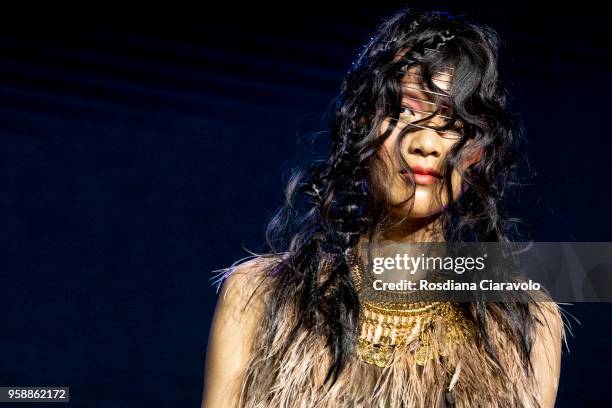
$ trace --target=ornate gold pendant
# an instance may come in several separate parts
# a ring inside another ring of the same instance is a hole
[[[398,347],[406,347],[409,338],[418,342],[418,347],[414,354],[415,364],[424,365],[429,361],[445,354],[449,346],[465,341],[471,330],[471,326],[457,305],[449,302],[370,302],[362,301],[360,316],[360,330],[358,344],[358,355],[363,362],[381,367],[386,367],[392,364],[394,352]],[[442,329],[444,333],[442,344],[437,344],[432,348],[432,332]],[[359,293],[361,281],[358,261],[353,268],[353,276]]]

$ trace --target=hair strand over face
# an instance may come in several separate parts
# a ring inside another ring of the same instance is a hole
[[[361,235],[373,239],[388,227],[390,221],[388,200],[381,185],[384,180],[383,166],[376,153],[395,125],[380,136],[380,128],[386,116],[397,120],[400,109],[402,77],[410,67],[419,66],[425,84],[430,90],[441,91],[432,80],[433,73],[453,66],[453,82],[449,93],[453,119],[462,121],[464,134],[447,159],[447,178],[466,151],[466,143],[482,152],[481,159],[461,175],[469,188],[458,200],[453,200],[452,189],[447,188],[450,204],[443,216],[444,236],[447,241],[508,241],[508,220],[502,211],[501,200],[511,178],[515,160],[512,125],[498,81],[497,58],[498,39],[496,33],[488,27],[441,12],[417,12],[407,8],[393,15],[379,26],[374,36],[361,48],[346,77],[336,101],[330,129],[331,149],[327,159],[315,161],[306,168],[295,172],[288,184],[285,205],[270,219],[266,235],[270,251],[283,260],[267,271],[275,284],[266,312],[264,344],[273,344],[287,304],[292,302],[299,312],[298,323],[281,349],[286,350],[302,329],[325,338],[332,358],[325,382],[332,386],[342,371],[348,357],[354,350],[354,339],[359,311],[359,301],[346,259],[347,250],[355,246]],[[529,357],[531,320],[525,304],[490,304],[477,303],[468,306],[489,354],[495,359],[495,351],[487,346],[486,309],[505,322],[512,339],[521,347],[526,365]],[[407,126],[401,133],[412,131]],[[277,358],[285,358],[281,350]]]

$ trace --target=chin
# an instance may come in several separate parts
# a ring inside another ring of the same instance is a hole
[[[431,217],[436,215],[444,211],[444,206],[432,206],[430,202],[421,202],[417,201],[411,209],[411,203],[406,203],[400,210],[399,207],[396,211],[396,215],[401,218],[416,219]]]
[[[443,208],[435,209],[434,210],[426,208],[417,208],[416,206],[408,213],[408,218],[413,219],[417,219],[431,217],[441,213],[443,210]]]
[[[439,196],[439,192],[430,187],[417,186],[414,196],[414,201],[412,202],[404,202],[406,198],[402,197],[398,194],[394,201],[398,203],[403,202],[404,204],[400,207],[396,207],[394,211],[394,215],[399,218],[418,219],[431,217],[439,214],[446,209],[445,202],[447,201]]]
[[[430,217],[440,213],[445,208],[439,197],[431,192],[429,188],[425,189],[421,189],[417,187],[414,204],[410,210],[408,216],[410,218],[421,218]]]

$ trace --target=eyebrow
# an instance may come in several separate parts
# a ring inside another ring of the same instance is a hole
[[[448,95],[425,90],[426,89],[402,86],[402,90],[404,91],[402,95],[402,99],[409,99],[430,105],[435,109],[437,104],[424,96],[423,92],[425,92],[441,95],[446,98],[450,98],[450,96]],[[449,104],[442,101],[440,104],[440,111],[445,113],[449,112],[452,108]],[[435,111],[428,111],[418,110],[421,113],[431,113]],[[450,117],[443,115],[439,115],[441,116],[450,119]],[[408,94],[416,94],[416,96],[412,96]],[[421,108],[420,103],[418,108]],[[417,111],[417,109],[413,110]],[[412,92],[417,91],[419,92]]]
[[[402,90],[409,89],[419,91],[419,93],[424,93],[422,92],[438,95],[444,97],[450,98],[450,95],[433,91],[428,90],[420,87],[412,87],[403,85],[401,86]]]

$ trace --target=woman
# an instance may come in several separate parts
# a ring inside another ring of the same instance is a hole
[[[490,407],[553,407],[558,383],[563,324],[555,302],[405,303],[393,309],[378,308],[361,297],[359,244],[463,241],[508,242],[511,225],[502,210],[502,197],[511,178],[515,154],[511,119],[505,109],[503,91],[498,82],[496,33],[490,28],[440,12],[418,12],[405,8],[385,21],[361,51],[342,85],[330,131],[331,149],[328,157],[295,174],[287,189],[287,203],[270,222],[268,230],[270,253],[236,264],[224,271],[222,288],[209,340],[203,407],[229,407]]]

